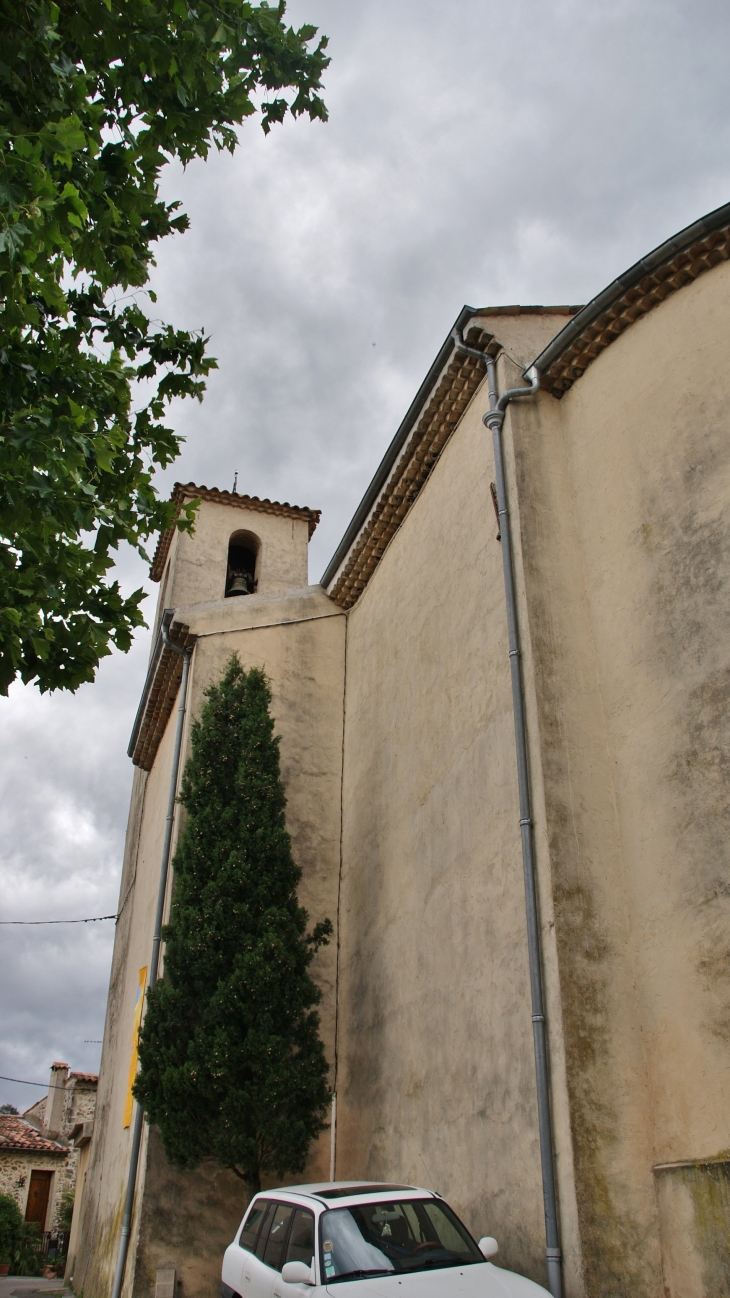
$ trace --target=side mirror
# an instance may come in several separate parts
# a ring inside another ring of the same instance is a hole
[[[479,1249],[485,1259],[489,1260],[498,1253],[498,1243],[494,1237],[485,1236],[481,1238],[478,1244]]]
[[[301,1284],[314,1285],[315,1281],[313,1274],[313,1268],[300,1261],[293,1261],[284,1264],[282,1271],[282,1279],[285,1283],[292,1284]]]

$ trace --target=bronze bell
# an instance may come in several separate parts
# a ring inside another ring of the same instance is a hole
[[[247,595],[250,593],[249,584],[249,578],[247,574],[243,573],[234,573],[228,592],[229,596]]]

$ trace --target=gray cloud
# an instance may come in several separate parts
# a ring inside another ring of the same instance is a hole
[[[327,77],[328,125],[290,122],[266,139],[255,125],[245,128],[239,152],[167,174],[166,193],[182,198],[193,229],[161,248],[155,278],[161,317],[189,326],[205,325],[220,363],[203,406],[180,406],[174,418],[188,440],[181,460],[160,481],[166,490],[176,477],[228,488],[237,469],[241,490],[323,508],[323,520],[312,543],[312,580],[320,576],[393,432],[462,304],[582,302],[662,239],[730,197],[729,10],[716,0],[581,1],[405,0],[293,0],[291,21],[313,21],[331,36],[332,65]],[[114,910],[130,779],[125,745],[144,674],[147,643],[142,635],[131,655],[105,662],[97,683],[71,698],[42,699],[20,687],[0,707],[5,741],[0,756],[4,919]],[[92,1067],[97,1054],[82,1039],[101,1035],[112,925],[90,930],[0,930],[0,993],[3,1002],[0,1072],[42,1080],[50,1060],[60,1054],[76,1067]],[[132,555],[119,562],[124,583],[140,584],[145,572]],[[20,1089],[0,1086],[1,1098],[20,1096]]]

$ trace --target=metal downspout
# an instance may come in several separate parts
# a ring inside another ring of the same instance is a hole
[[[165,645],[183,658],[183,663],[168,801],[154,929],[147,987],[148,992],[154,986],[158,978],[161,932],[167,888],[176,796],[177,790],[190,661],[194,646],[182,648],[169,639],[169,627],[174,610],[166,609],[163,614],[161,632]],[[133,1209],[143,1126],[143,1108],[135,1100],[130,1162],[120,1241],[111,1298],[120,1298],[131,1234]]]
[[[501,536],[518,780],[520,825],[525,895],[540,1149],[543,1190],[548,1285],[552,1298],[563,1298],[562,1267],[553,1148],[553,1129],[550,1098],[546,1016],[543,986],[541,939],[538,909],[525,710],[513,561],[511,526],[507,499],[502,440],[502,427],[507,406],[514,399],[535,395],[540,385],[540,373],[534,366],[525,373],[530,386],[508,390],[498,397],[495,359],[465,344],[460,331],[454,330],[456,348],[486,363],[490,407],[482,421],[492,431],[498,508]]]

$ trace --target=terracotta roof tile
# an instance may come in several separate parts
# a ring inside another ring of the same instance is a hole
[[[0,1115],[0,1154],[4,1151],[26,1151],[30,1153],[46,1153],[66,1156],[67,1150],[56,1142],[40,1135],[37,1130],[23,1119],[19,1117],[8,1115]]]
[[[543,386],[559,399],[579,379],[600,353],[613,343],[622,332],[673,294],[715,266],[730,259],[730,204],[725,204],[677,234],[643,258],[583,307],[533,362],[541,373]]]

